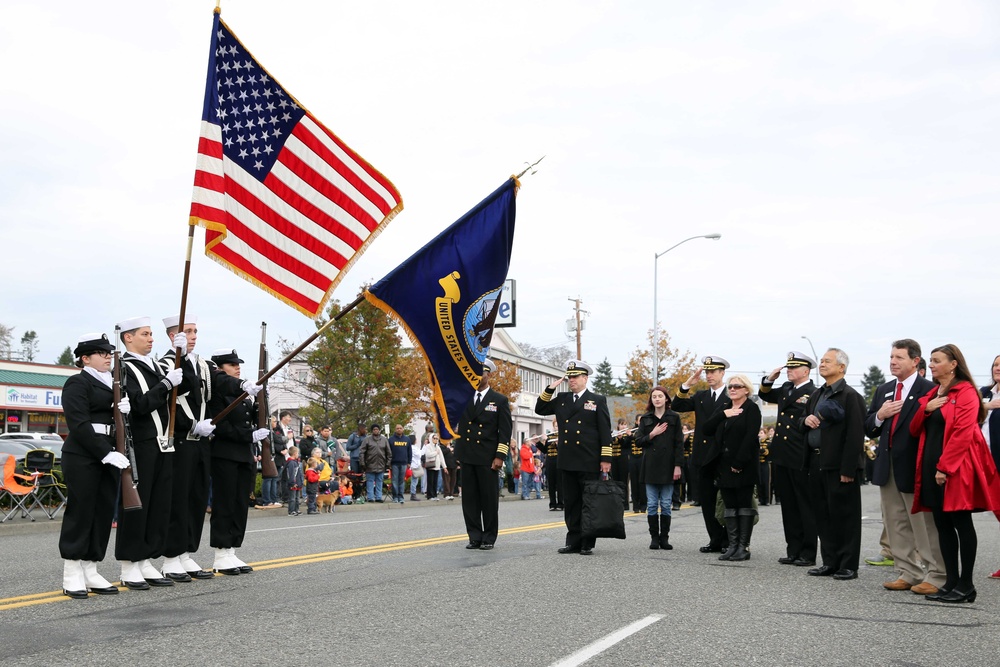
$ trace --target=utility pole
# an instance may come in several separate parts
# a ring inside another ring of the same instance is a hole
[[[581,319],[581,313],[587,313],[580,308],[582,301],[579,297],[576,298],[568,298],[568,300],[574,303],[575,319],[576,355],[576,359],[582,360],[582,340],[581,336],[583,323]]]

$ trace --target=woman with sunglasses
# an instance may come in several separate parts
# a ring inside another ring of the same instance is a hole
[[[932,378],[938,385],[921,399],[910,425],[911,435],[920,438],[917,456],[913,511],[931,511],[937,530],[946,572],[946,581],[937,593],[926,595],[926,599],[950,603],[975,602],[977,593],[972,580],[978,542],[971,513],[986,510],[1000,511],[1000,479],[981,427],[986,415],[981,395],[975,386],[963,355],[956,346],[949,344],[933,349],[929,362]]]
[[[752,504],[753,492],[757,481],[760,450],[759,432],[762,421],[760,408],[749,398],[753,390],[753,385],[747,376],[740,374],[731,377],[727,387],[727,395],[705,426],[705,434],[716,438],[717,445],[721,453],[718,466],[717,482],[724,504],[724,517],[730,546],[718,559],[740,561],[750,560],[749,546],[755,517],[757,513]]]
[[[683,431],[679,414],[670,409],[670,398],[665,388],[658,386],[651,391],[646,412],[639,420],[635,442],[644,450],[640,478],[646,489],[647,517],[651,538],[650,549],[673,549],[669,542],[673,485],[681,476],[681,464],[683,460]]]

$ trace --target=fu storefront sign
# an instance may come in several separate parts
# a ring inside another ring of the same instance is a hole
[[[0,405],[10,408],[28,408],[61,409],[62,390],[58,389],[0,385]]]

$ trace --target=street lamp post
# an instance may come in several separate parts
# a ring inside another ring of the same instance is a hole
[[[804,335],[800,337],[806,340],[809,344],[813,355],[813,359],[816,361],[817,365],[816,371],[817,375],[817,383],[819,383],[821,379],[819,374],[818,365],[819,359],[817,356],[815,349],[811,340],[806,336]]]
[[[662,252],[654,254],[654,280],[653,315],[654,319],[653,344],[652,386],[656,387],[658,379],[658,318],[657,314],[658,298],[658,259],[662,256],[681,245],[689,241],[697,239],[703,239],[719,240],[722,234],[716,233],[711,234],[694,236],[685,239],[679,242]]]

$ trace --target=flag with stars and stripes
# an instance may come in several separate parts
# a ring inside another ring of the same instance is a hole
[[[190,222],[206,228],[206,254],[245,279],[313,318],[319,315],[328,296],[371,241],[404,206],[396,187],[300,105],[254,58],[215,11]]]

